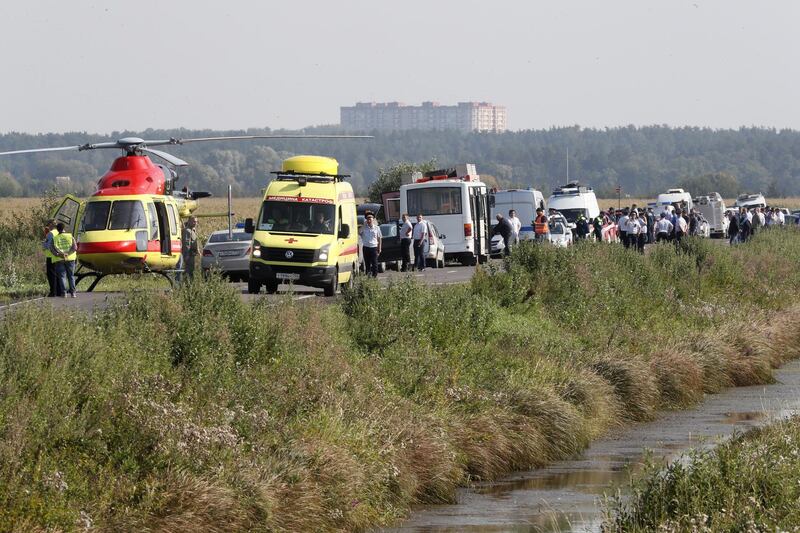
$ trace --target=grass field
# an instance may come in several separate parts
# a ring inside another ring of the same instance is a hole
[[[793,306],[800,283],[800,232],[788,228],[763,232],[744,245],[725,248],[707,240],[686,239],[681,246],[657,245],[646,257],[618,246],[584,242],[568,249],[522,244],[500,268],[488,268],[463,285],[430,287],[409,278],[386,287],[364,278],[329,306],[290,301],[247,303],[226,283],[198,279],[171,293],[138,291],[126,302],[92,317],[40,308],[18,309],[0,322],[0,531],[67,531],[91,525],[97,531],[360,531],[394,522],[416,502],[452,502],[458,486],[575,455],[593,439],[632,421],[653,419],[660,409],[687,407],[726,386],[769,382],[772,367],[800,355],[800,307]]]

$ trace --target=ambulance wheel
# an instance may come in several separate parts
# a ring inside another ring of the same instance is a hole
[[[265,292],[268,294],[274,294],[278,292],[278,288],[279,284],[276,282],[271,283],[267,282],[264,286],[265,286]]]
[[[346,282],[342,288],[344,290],[352,290],[354,286],[355,281],[356,269],[356,265],[353,265],[353,269],[351,272],[349,280]]]
[[[261,284],[258,280],[253,279],[249,279],[248,282],[248,293],[251,294],[257,294],[260,292]]]
[[[338,291],[339,287],[338,274],[338,269],[337,269],[330,283],[325,286],[323,290],[326,297],[330,297],[334,296]]]

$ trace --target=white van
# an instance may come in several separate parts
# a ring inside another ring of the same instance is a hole
[[[726,205],[720,194],[716,192],[712,192],[705,196],[700,196],[694,199],[694,208],[705,218],[708,223],[710,236],[715,237],[726,238],[728,234],[729,219],[725,216],[726,209]]]
[[[402,185],[400,191],[400,212],[409,214],[413,221],[416,214],[421,214],[436,225],[444,242],[446,259],[457,259],[464,265],[471,265],[488,260],[490,250],[489,221],[489,197],[487,187],[476,173],[474,164],[462,164],[452,168],[427,172],[413,183]]]
[[[553,209],[561,213],[573,227],[581,212],[589,221],[600,214],[599,206],[594,192],[592,188],[574,182],[555,189],[550,197],[547,201],[547,206],[548,210]]]
[[[506,217],[511,209],[514,209],[522,225],[520,232],[520,240],[534,240],[533,222],[536,216],[536,208],[546,209],[546,205],[543,196],[541,192],[532,188],[527,189],[513,189],[497,191],[490,195],[490,202],[491,210],[490,223],[494,224],[495,218],[498,213]]]
[[[766,207],[766,201],[764,196],[760,193],[756,194],[743,194],[738,196],[736,201],[733,207],[744,207],[748,209],[759,207]]]
[[[684,201],[686,204],[686,208],[690,211],[693,207],[693,202],[691,194],[680,188],[673,189],[669,189],[664,193],[658,195],[656,202],[658,208],[657,215],[664,210],[664,206],[672,205],[674,207],[679,208]]]

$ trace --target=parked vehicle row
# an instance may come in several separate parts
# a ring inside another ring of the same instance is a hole
[[[396,223],[386,223],[380,225],[382,236],[382,250],[378,260],[379,273],[388,269],[400,271],[402,262],[402,255],[401,238],[399,234],[400,225]],[[445,264],[445,249],[444,240],[446,236],[440,233],[435,224],[428,222],[429,231],[428,244],[426,256],[426,266],[432,268],[443,268]],[[410,252],[410,262],[414,265],[414,257],[413,246]]]
[[[382,203],[356,205],[352,187],[338,172],[338,163],[329,157],[298,156],[284,160],[281,170],[267,186],[257,219],[247,219],[244,230],[237,229],[230,238],[227,231],[215,232],[202,252],[203,270],[218,269],[234,280],[248,280],[248,292],[257,293],[264,286],[268,292],[276,292],[280,283],[291,282],[323,289],[326,295],[335,294],[341,284],[349,284],[362,263],[359,230],[367,210],[382,220],[386,209]],[[421,213],[430,229],[426,246],[426,265],[440,268],[450,259],[472,266],[504,251],[502,237],[490,238],[495,215],[515,211],[521,223],[519,230],[520,240],[534,239],[533,222],[538,208],[548,213],[549,234],[540,236],[556,246],[567,246],[573,242],[577,224],[584,233],[588,222],[601,215],[594,190],[575,181],[556,188],[546,202],[541,192],[534,189],[489,190],[471,163],[416,175],[401,186],[399,192],[383,197],[392,202],[392,212],[407,213],[414,217]],[[724,235],[727,230],[724,203],[718,193],[693,198],[684,189],[671,189],[657,197],[654,208],[673,211],[677,206],[691,210],[696,204],[700,235]],[[398,221],[388,220],[381,224],[382,248],[378,261],[381,268],[399,269],[402,258]],[[602,240],[616,240],[616,225],[610,222],[602,228]],[[738,198],[737,203],[761,200],[749,196]]]

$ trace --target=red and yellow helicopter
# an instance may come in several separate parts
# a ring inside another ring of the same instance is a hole
[[[147,140],[133,137],[123,138],[116,141],[73,146],[0,152],[0,156],[16,154],[60,151],[106,149],[122,149],[123,155],[115,159],[108,172],[99,179],[96,192],[84,202],[71,195],[66,196],[56,208],[53,218],[64,224],[65,230],[75,235],[78,246],[78,261],[81,267],[77,275],[78,282],[85,277],[95,277],[86,292],[91,292],[102,278],[109,275],[148,272],[162,275],[172,283],[171,274],[175,273],[181,257],[181,220],[189,217],[198,206],[197,199],[210,196],[207,192],[176,191],[175,186],[178,176],[176,169],[189,164],[174,155],[152,148],[156,146],[177,145],[198,142],[268,139],[312,139],[369,138],[369,136],[339,135],[245,135],[179,139]],[[170,165],[154,164],[149,155],[156,156]],[[233,217],[229,202],[228,213],[219,216]]]

